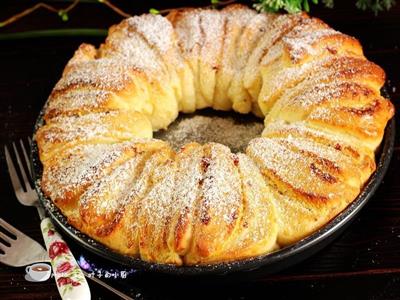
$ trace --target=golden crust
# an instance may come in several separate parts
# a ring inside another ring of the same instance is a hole
[[[265,30],[259,40],[255,48],[250,55],[246,65],[243,70],[243,85],[251,97],[237,107],[237,111],[243,113],[247,113],[251,111],[253,106],[252,102],[256,99],[264,82],[260,73],[261,70],[260,65],[264,56],[268,53],[270,48],[275,44],[281,40],[281,38],[295,26],[309,17],[307,15],[302,13],[303,14],[296,14],[280,15],[271,22]]]
[[[314,129],[305,122],[299,122],[287,123],[283,121],[277,121],[270,124],[263,130],[262,137],[277,138],[302,138],[308,140],[312,140],[317,143],[324,145],[339,151],[353,161],[353,164],[360,170],[363,175],[360,179],[361,182],[365,182],[373,171],[375,170],[374,151],[362,145],[358,139],[346,137],[347,139],[339,135]]]
[[[178,40],[177,44],[182,56],[190,67],[193,75],[193,83],[189,82],[188,85],[192,84],[195,95],[195,108],[199,109],[211,106],[210,99],[207,99],[207,95],[205,95],[201,85],[201,80],[200,73],[202,53],[202,47],[205,41],[205,34],[202,30],[201,23],[201,14],[202,10],[200,9],[188,8],[190,9],[177,10],[170,12],[166,18],[170,21],[174,28]],[[208,69],[211,73],[211,76],[215,75],[215,71]],[[215,80],[211,80],[212,84],[209,84],[209,91]]]
[[[272,70],[267,68],[262,70],[264,83],[258,97],[258,103],[264,115],[268,113],[277,100],[283,93],[287,92],[291,93],[298,83],[308,83],[312,85],[322,82],[327,82],[341,80],[346,80],[366,85],[370,87],[378,93],[385,80],[385,73],[380,67],[362,57],[344,56],[336,56],[328,55],[321,59],[312,60],[304,64],[300,67],[296,66],[292,66],[285,68],[279,68],[274,74]]]
[[[46,123],[35,132],[43,167],[42,190],[64,214],[73,226],[116,251],[151,262],[184,265],[206,264],[237,260],[262,255],[303,238],[327,223],[355,199],[375,169],[375,152],[383,137],[385,126],[394,113],[393,103],[381,96],[380,90],[385,80],[385,73],[381,68],[366,59],[357,40],[334,30],[320,20],[304,14],[285,15],[259,14],[243,5],[233,5],[221,10],[187,9],[172,11],[167,17],[148,15],[133,17],[111,27],[106,41],[98,49],[88,44],[82,44],[68,63],[47,102],[44,117]],[[202,145],[191,143],[176,152],[167,143],[152,139],[152,132],[167,127],[180,112],[190,112],[204,107],[248,113],[265,116],[265,128],[261,137],[252,140],[244,153],[233,154],[228,147],[214,143]]]
[[[281,246],[289,244],[313,232],[328,221],[350,203],[359,193],[363,183],[359,178],[368,178],[370,173],[366,177],[354,161],[336,149],[301,138],[289,137],[287,138],[262,138],[253,140],[249,145],[246,153],[255,160],[273,191],[279,213],[281,217],[280,231],[278,235],[278,242]],[[303,209],[313,212],[314,217],[309,218],[304,214]]]
[[[37,141],[40,146],[39,152],[40,160],[44,162],[64,149],[72,148],[76,145],[104,143],[116,143],[131,140],[137,138],[152,138],[152,127],[150,122],[146,117],[139,113],[122,111],[112,111],[101,113],[91,113],[81,116],[63,116],[55,118],[50,122],[38,129],[35,135]]]
[[[293,122],[303,121],[322,130],[330,129],[344,136],[351,136],[355,137],[359,140],[367,147],[373,151],[380,143],[383,135],[384,126],[393,115],[394,111],[393,106],[388,100],[382,97],[378,91],[364,85],[360,80],[356,80],[361,83],[350,82],[349,80],[343,81],[338,76],[335,80],[327,83],[303,82],[289,92],[282,95],[275,104],[265,120],[266,127],[270,123],[276,120],[280,120],[292,123]]]

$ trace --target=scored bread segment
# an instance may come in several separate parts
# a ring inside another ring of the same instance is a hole
[[[267,114],[277,100],[283,93],[287,92],[291,93],[296,91],[294,88],[301,82],[314,84],[320,82],[327,82],[337,80],[349,80],[364,83],[374,89],[380,89],[384,82],[385,78],[384,73],[381,68],[361,57],[343,56],[327,56],[320,60],[312,60],[300,66],[293,66],[277,70],[273,75],[266,69],[261,72],[265,74],[264,83],[258,98],[258,103],[263,113]]]
[[[281,121],[277,121],[270,124],[263,130],[262,137],[277,138],[284,138],[288,139],[293,138],[300,138],[314,141],[315,142],[329,147],[339,151],[351,159],[358,169],[361,170],[361,175],[363,175],[360,179],[361,182],[365,182],[369,176],[375,169],[374,152],[364,146],[355,138],[347,138],[343,136],[330,133],[314,129],[305,122],[298,122],[288,123]]]
[[[220,63],[218,65],[216,76],[216,84],[214,97],[213,108],[219,110],[228,110],[232,109],[233,100],[231,96],[228,92],[232,80],[235,74],[240,73],[241,66],[238,62],[239,58],[237,54],[237,47],[242,33],[247,24],[256,14],[256,12],[243,5],[232,5],[223,9],[221,13],[225,20],[222,36],[223,40],[221,51]]]
[[[291,70],[302,72],[307,71],[313,64],[306,64],[311,61],[314,63],[323,59],[327,56],[333,57],[344,56],[359,56],[363,57],[362,47],[357,40],[332,29],[327,24],[316,18],[306,18],[294,26],[285,36],[272,46],[270,50],[265,54],[260,63],[261,73],[263,77],[263,83],[274,80],[277,73],[287,71],[287,78],[284,79],[290,80],[292,75]],[[262,89],[258,97],[258,101],[256,104],[256,112],[259,108],[257,106],[259,105],[263,114],[266,115],[274,103],[274,98],[268,99],[268,92],[275,92],[276,87],[263,84]],[[281,86],[284,90],[286,82],[283,82]],[[278,77],[279,81],[283,79]]]
[[[251,19],[244,27],[241,34],[236,43],[236,60],[235,64],[238,71],[234,74],[229,87],[228,94],[232,102],[232,109],[240,113],[248,112],[252,102],[251,95],[244,86],[244,71],[250,56],[257,45],[259,40],[270,27],[272,22],[278,17],[276,14],[256,14]]]
[[[189,9],[185,10],[176,10],[171,12],[166,18],[172,23],[177,36],[179,49],[183,58],[190,66],[193,76],[193,89],[195,93],[195,108],[197,109],[207,107],[209,104],[203,94],[200,85],[200,74],[199,69],[201,50],[204,39],[204,33],[201,29],[201,25],[200,9]],[[188,82],[189,86],[192,83]]]
[[[242,103],[243,106],[238,111],[242,113],[247,113],[251,111],[253,99],[257,99],[258,96],[263,83],[260,71],[260,64],[262,59],[272,46],[280,40],[283,36],[286,33],[290,30],[297,24],[309,16],[305,14],[294,14],[292,15],[280,15],[272,21],[264,31],[256,46],[249,57],[246,65],[242,72],[243,72],[243,84],[251,96],[251,101]]]
[[[185,257],[185,262],[189,264],[194,264],[203,262],[212,262],[214,255],[223,252],[225,242],[232,234],[237,225],[242,206],[240,179],[239,174],[232,158],[229,148],[219,144],[210,143],[203,146],[203,157],[201,161],[201,165],[203,173],[203,177],[201,183],[201,195],[196,207],[193,236],[188,254]]]
[[[51,122],[39,128],[36,133],[36,139],[41,146],[39,150],[39,155],[42,163],[65,149],[73,147],[78,144],[119,143],[117,142],[128,141],[137,138],[152,138],[152,126],[149,120],[141,113],[121,111],[109,111],[111,112],[90,113],[80,116],[61,116],[53,118]]]
[[[360,179],[365,178],[354,162],[340,151],[330,147],[302,138],[295,138],[290,136],[286,138],[262,138],[254,139],[249,145],[246,152],[256,163],[272,188],[277,198],[276,204],[281,215],[290,214],[290,216],[281,218],[280,231],[278,235],[278,244],[287,245],[306,236],[317,229],[348,205],[358,194],[363,183]],[[288,208],[285,206],[296,207],[301,207],[314,213],[319,218],[303,218],[302,210]],[[278,197],[279,193],[284,197]],[[286,199],[283,203],[280,199]]]
[[[138,17],[133,17],[125,20],[119,24],[112,27],[104,44],[102,44],[99,50],[99,56],[102,58],[110,58],[118,61],[122,61],[128,68],[140,73],[145,79],[142,86],[147,86],[148,100],[152,105],[152,112],[149,117],[153,125],[153,130],[165,129],[177,116],[178,112],[178,101],[175,93],[181,94],[176,73],[170,73],[168,66],[165,65],[163,58],[157,50],[157,45],[162,44],[168,47],[165,42],[156,43],[149,37],[154,37],[157,33],[154,32],[157,27],[147,26],[147,24],[157,22],[158,18],[154,19],[145,15]],[[166,36],[164,41],[170,41]],[[160,27],[164,24],[160,21]],[[137,109],[133,105],[132,109]]]

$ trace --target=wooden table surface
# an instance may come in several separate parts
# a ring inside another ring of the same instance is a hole
[[[234,277],[229,276],[185,279],[137,272],[126,280],[107,280],[110,284],[139,299],[209,299],[213,298],[226,299],[268,298],[275,299],[400,299],[400,144],[397,136],[392,161],[386,176],[378,190],[350,227],[330,245],[311,258],[298,265],[274,275],[267,275],[264,269]],[[0,216],[42,243],[38,217],[35,209],[21,206],[14,196],[4,159],[3,145],[9,142],[31,134],[35,120],[49,93],[60,76],[63,67],[79,44],[85,41],[98,45],[103,38],[86,36],[31,38],[0,41]],[[367,57],[382,66],[387,73],[390,97],[397,107],[400,96],[400,4],[389,11],[376,16],[355,9],[352,1],[336,1],[336,8],[331,10],[320,7],[312,7],[312,15],[320,17],[334,28],[358,38],[362,42]],[[4,34],[49,28],[73,28],[77,27],[106,28],[122,18],[100,4],[83,3],[70,14],[70,20],[63,24],[57,16],[40,11],[8,27],[0,28],[0,40]],[[13,268],[0,265],[0,299],[58,299],[59,295],[53,280],[42,283],[31,283],[24,280],[25,268]],[[150,7],[158,8],[187,5],[189,1],[177,1],[160,4],[153,0],[140,5],[131,1],[114,1],[132,14],[144,12]],[[0,9],[0,21],[30,5],[32,1],[1,0]],[[90,282],[93,299],[115,299],[112,293]],[[86,254],[84,250],[71,242],[75,255]],[[57,1],[54,5],[65,6],[64,1]],[[207,1],[192,1],[196,4],[207,3]]]

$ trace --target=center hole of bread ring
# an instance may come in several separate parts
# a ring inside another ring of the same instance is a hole
[[[260,136],[264,127],[262,120],[252,115],[242,115],[237,113],[229,112],[215,111],[207,108],[206,110],[198,111],[194,114],[180,114],[178,118],[169,126],[167,130],[161,130],[154,133],[154,138],[160,139],[169,142],[176,151],[189,142],[196,142],[202,144],[210,142],[216,142],[228,146],[232,152],[244,152],[250,140]]]

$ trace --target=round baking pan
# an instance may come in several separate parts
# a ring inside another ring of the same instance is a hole
[[[53,204],[51,200],[43,195],[40,186],[40,179],[42,175],[42,165],[39,159],[37,144],[34,138],[31,149],[31,158],[34,182],[42,204],[55,224],[63,232],[89,251],[114,262],[140,270],[179,275],[197,275],[224,274],[241,271],[248,271],[263,267],[266,273],[275,273],[306,259],[331,242],[350,224],[360,210],[373,195],[381,182],[388,168],[393,151],[395,135],[395,122],[393,118],[386,127],[383,141],[376,156],[377,168],[370,178],[357,198],[345,209],[327,224],[317,231],[296,243],[268,254],[248,259],[216,264],[178,267],[174,265],[149,263],[136,258],[120,254],[99,243],[68,224],[67,220],[58,208]],[[43,107],[35,126],[35,131],[43,122]]]

